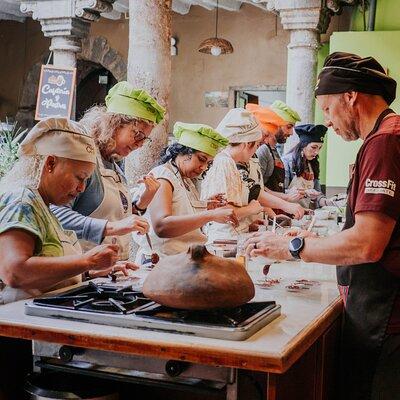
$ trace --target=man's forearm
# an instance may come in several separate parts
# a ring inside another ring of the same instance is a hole
[[[316,262],[335,265],[354,265],[371,262],[375,261],[372,253],[364,240],[359,237],[357,239],[355,232],[351,229],[350,229],[328,237],[322,238],[305,238],[305,245],[301,253],[301,260],[308,262]]]
[[[353,227],[329,237],[319,239],[309,238],[305,239],[305,246],[301,254],[303,260],[309,262],[319,262],[328,264],[347,265],[355,265],[365,263],[377,262],[381,259],[390,241],[391,236],[395,226],[396,220],[382,213],[367,211],[359,212],[355,217],[355,223]]]

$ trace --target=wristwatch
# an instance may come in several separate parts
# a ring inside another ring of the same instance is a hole
[[[305,243],[304,238],[302,237],[295,237],[289,242],[289,246],[288,247],[291,254],[293,258],[297,259],[301,259],[300,254],[300,253],[304,247]]]
[[[147,210],[147,208],[143,209],[139,208],[137,205],[137,204],[139,200],[136,200],[132,201],[132,204],[137,211],[138,211],[139,215],[143,215]]]

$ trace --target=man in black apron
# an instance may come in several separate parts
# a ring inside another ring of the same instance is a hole
[[[372,57],[364,58],[348,53],[333,53],[326,60],[318,79],[316,90],[317,101],[324,113],[327,126],[333,128],[337,134],[347,141],[362,139],[363,143],[358,153],[352,177],[349,184],[346,223],[343,231],[330,238],[314,238],[310,237],[289,239],[267,236],[258,236],[249,241],[249,251],[253,256],[262,255],[272,258],[285,258],[291,256],[305,261],[339,265],[337,269],[338,284],[345,308],[342,334],[340,399],[363,400],[391,400],[400,399],[400,165],[400,116],[395,114],[389,107],[396,95],[396,81],[389,77],[382,66]]]

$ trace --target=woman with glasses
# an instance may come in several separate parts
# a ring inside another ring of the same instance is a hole
[[[150,223],[149,235],[152,247],[145,237],[134,234],[134,239],[140,246],[136,260],[142,264],[151,262],[153,252],[160,256],[171,255],[187,251],[193,243],[203,244],[208,240],[200,228],[212,221],[236,226],[238,222],[234,210],[230,207],[225,207],[221,194],[202,202],[194,181],[204,173],[208,168],[218,151],[226,146],[228,141],[212,128],[206,125],[176,122],[173,133],[177,141],[166,148],[161,156],[160,165],[151,170],[160,183],[160,187],[149,207],[145,215]]]
[[[109,92],[105,100],[105,106],[94,106],[86,112],[80,122],[93,138],[97,147],[97,163],[95,171],[86,183],[86,189],[67,207],[52,206],[52,211],[59,219],[64,229],[75,230],[83,248],[87,250],[101,243],[115,243],[119,245],[120,251],[120,260],[126,260],[129,256],[130,233],[135,232],[142,234],[148,233],[149,225],[145,219],[137,215],[145,212],[148,205],[160,186],[152,174],[147,175],[141,180],[146,189],[132,200],[123,170],[120,163],[133,151],[141,147],[148,138],[156,124],[163,120],[165,110],[149,94],[142,90],[136,90],[128,82],[118,82]]]

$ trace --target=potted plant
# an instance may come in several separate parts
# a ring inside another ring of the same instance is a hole
[[[11,168],[15,162],[18,158],[17,154],[20,140],[26,133],[28,129],[23,129],[18,126],[17,122],[11,124],[6,117],[6,123],[0,123],[0,180]]]

